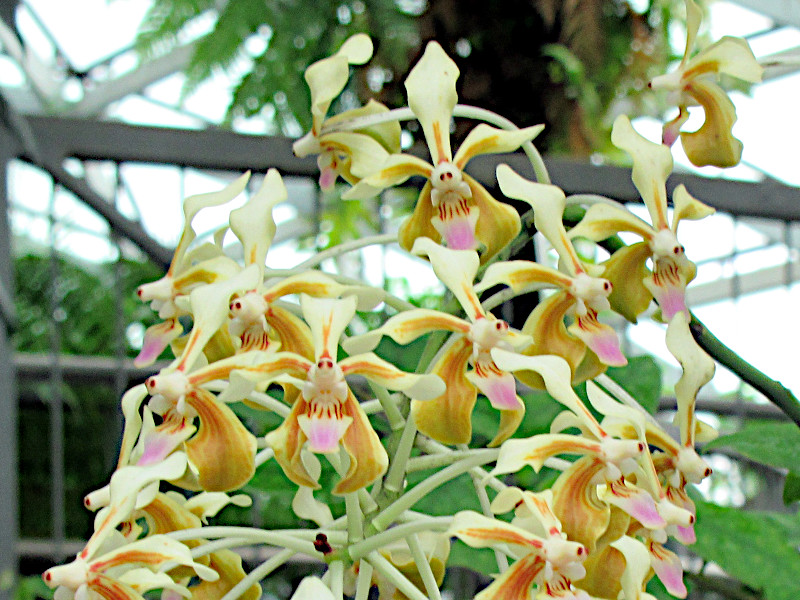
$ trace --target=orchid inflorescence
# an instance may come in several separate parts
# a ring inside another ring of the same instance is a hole
[[[676,233],[679,220],[703,218],[714,211],[679,186],[672,195],[671,220],[665,182],[673,167],[670,147],[643,138],[624,114],[615,120],[611,140],[633,160],[633,180],[651,217],[648,223],[613,201],[594,202],[578,225],[567,230],[561,218],[570,199],[549,180],[532,142],[543,125],[518,129],[504,119],[457,103],[458,68],[437,43],[431,41],[406,80],[408,108],[392,110],[376,102],[329,117],[331,105],[347,84],[351,66],[365,64],[373,53],[370,38],[360,33],[348,39],[337,53],[307,68],[314,128],[294,145],[297,156],[318,155],[321,187],[331,189],[339,176],[351,185],[343,198],[364,200],[417,175],[426,180],[411,216],[401,225],[397,240],[402,249],[424,258],[452,296],[450,311],[414,307],[380,290],[314,268],[273,271],[264,266],[276,229],[271,210],[289,197],[277,170],[269,170],[260,190],[230,214],[228,226],[209,242],[198,245],[192,219],[207,207],[227,205],[246,190],[248,173],[221,190],[184,200],[185,227],[167,274],[138,292],[164,320],[148,329],[137,365],[150,365],[169,346],[175,361],[123,395],[125,426],[117,467],[108,485],[86,496],[85,505],[97,513],[94,532],[74,561],[48,570],[43,577],[58,599],[134,599],[153,589],[190,598],[259,598],[259,581],[297,552],[315,556],[329,565],[325,576],[304,579],[294,599],[364,599],[375,584],[381,598],[438,599],[452,539],[496,552],[499,576],[476,597],[482,600],[527,600],[531,598],[649,598],[644,585],[655,575],[673,596],[686,597],[681,560],[670,548],[694,542],[695,507],[686,489],[711,474],[694,445],[714,432],[695,417],[696,393],[714,374],[714,362],[693,340],[684,292],[696,271]],[[735,164],[740,150],[729,131],[734,119],[732,104],[713,80],[718,72],[757,81],[761,71],[743,40],[727,38],[691,57],[699,19],[694,1],[687,0],[690,32],[686,54],[677,71],[654,79],[652,87],[678,89],[680,118],[665,127],[665,142],[672,142],[691,98],[704,106],[707,121],[698,132],[680,135],[691,159],[713,164]],[[655,299],[656,317],[666,323],[666,344],[684,370],[677,387],[679,441],[603,373],[627,362],[614,328],[603,322],[612,310],[634,324]],[[208,526],[207,520],[228,504],[250,505],[247,494],[230,494],[249,483],[260,466],[274,457],[296,493],[291,509],[314,528],[285,530]],[[463,170],[477,154],[512,152],[522,147],[531,159],[540,181],[529,181],[504,164],[496,169],[501,193],[531,206],[533,224],[558,255],[558,269],[528,260],[500,260],[522,229],[520,215]],[[482,509],[435,517],[411,510],[418,500],[463,473],[471,473]],[[506,298],[543,289],[553,290],[532,310],[520,331],[494,315],[480,295],[504,285]],[[564,407],[546,434],[514,438],[526,411],[537,411],[517,394],[522,385],[544,390]],[[413,373],[404,371],[372,352],[385,336],[402,346],[426,335],[430,340]],[[471,448],[473,407],[481,396],[499,413],[497,432],[486,449]],[[601,242],[624,230],[643,240],[618,249],[600,264],[576,250],[576,239]],[[550,489],[536,492],[509,485],[507,476],[529,466],[538,471],[545,465],[561,472]],[[277,413],[284,422],[258,438],[230,406],[241,403]],[[432,158],[428,161],[400,152],[400,119],[418,120]],[[321,487],[322,456],[340,476],[330,492],[346,499],[346,513],[337,518],[313,493]],[[349,337],[345,334],[358,313],[383,303],[394,311],[378,328]],[[248,575],[232,548],[256,545],[281,549]],[[453,155],[450,134],[453,115],[488,120],[471,130]],[[406,481],[413,449],[436,472],[410,489]],[[242,264],[223,252],[222,239],[229,229],[243,247]],[[361,402],[348,376],[366,377],[377,399]],[[384,412],[392,433],[380,437],[367,413]],[[586,381],[588,406],[572,387]],[[164,482],[196,494],[160,491]]]

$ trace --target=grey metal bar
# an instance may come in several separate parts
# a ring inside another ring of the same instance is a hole
[[[291,152],[292,140],[287,138],[246,135],[215,129],[197,131],[135,126],[118,123],[49,117],[29,117],[28,122],[41,146],[49,150],[55,148],[60,155],[87,159],[165,163],[209,169],[265,171],[272,166],[285,174],[316,177],[319,171],[313,158],[297,159]],[[686,173],[675,173],[668,179],[670,193],[678,184],[684,183],[692,194],[718,209],[738,215],[795,221],[800,219],[800,189],[772,181],[755,183],[708,178]],[[625,202],[639,202],[639,195],[631,181],[631,169],[563,159],[545,159],[546,164],[555,184],[561,186],[567,194],[598,193]],[[494,187],[496,165],[506,162],[525,176],[530,175],[530,165],[523,155],[478,156],[468,166],[468,171],[490,187]],[[424,156],[426,151],[419,148],[411,151]]]
[[[701,412],[712,412],[719,415],[734,416],[750,419],[787,420],[786,415],[777,407],[771,404],[758,404],[737,399],[701,399],[697,400],[696,411]],[[672,397],[664,397],[659,400],[659,411],[677,410],[677,400]]]
[[[69,379],[112,380],[121,371],[128,380],[143,379],[167,365],[170,361],[161,361],[147,368],[141,368],[135,367],[131,359],[125,359],[121,365],[116,357],[67,355],[62,354],[59,359],[63,377]],[[49,377],[50,359],[48,355],[29,353],[13,353],[13,362],[19,377],[29,379],[45,379]]]

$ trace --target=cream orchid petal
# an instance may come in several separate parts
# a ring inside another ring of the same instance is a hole
[[[572,278],[558,270],[530,261],[518,260],[493,263],[487,268],[481,281],[475,288],[478,293],[500,284],[508,285],[513,291],[517,293],[555,287],[568,290],[572,284]]]
[[[464,168],[468,161],[478,155],[515,152],[524,143],[532,140],[539,135],[545,126],[541,124],[517,130],[503,130],[492,127],[486,124],[478,124],[467,136],[459,147],[453,160],[454,164],[460,169]]]
[[[566,203],[564,192],[556,186],[529,181],[523,178],[507,165],[502,164],[497,167],[496,175],[501,189],[506,196],[526,202],[531,205],[534,211],[534,224],[537,230],[543,234],[556,250],[561,260],[565,262],[572,276],[584,270],[564,227],[562,218]]]
[[[196,234],[192,227],[192,222],[194,218],[203,208],[217,206],[228,203],[236,197],[245,189],[251,173],[247,172],[220,191],[190,196],[184,200],[183,207],[185,225],[182,234],[175,251],[173,260],[167,275],[176,275],[176,271],[184,266],[184,255],[192,241],[196,238]]]
[[[675,188],[672,196],[674,208],[672,223],[672,231],[675,232],[680,221],[685,219],[692,220],[698,220],[716,213],[715,209],[701,202],[689,194],[684,185],[681,184]]]
[[[699,52],[687,62],[683,71],[683,79],[689,79],[710,72],[726,74],[751,83],[761,82],[764,68],[759,64],[746,40],[737,37],[725,36],[716,42]]]
[[[333,132],[322,135],[319,140],[322,152],[327,152],[344,155],[347,171],[356,178],[361,179],[379,171],[383,166],[390,155],[386,148],[378,141],[364,133],[350,132]]]
[[[295,514],[298,518],[312,521],[320,527],[324,527],[330,524],[333,520],[332,514],[328,505],[315,499],[313,495],[313,490],[307,487],[299,486],[292,502],[292,508]]]
[[[429,400],[441,395],[445,390],[445,382],[438,376],[434,374],[418,374],[406,373],[374,354],[368,353],[349,357],[340,361],[339,365],[345,375],[361,375],[385,388],[402,391],[411,398],[418,400]]]
[[[357,300],[352,296],[341,299],[316,298],[303,294],[301,298],[301,305],[304,316],[311,329],[316,358],[326,355],[336,360],[339,341],[347,326],[355,315]]]
[[[177,583],[166,573],[154,573],[146,568],[136,568],[128,571],[116,578],[118,582],[129,586],[141,594],[156,589],[162,589],[173,593],[179,597],[191,598],[192,594],[186,587]]]
[[[532,467],[536,472],[540,470],[547,458],[563,454],[602,456],[602,446],[600,442],[574,435],[564,434],[541,434],[525,439],[512,439],[505,442],[501,447],[495,468],[491,471],[491,475],[515,473],[527,465]]]
[[[142,422],[139,411],[141,404],[148,395],[147,387],[143,384],[140,384],[133,387],[124,394],[121,400],[121,407],[125,421],[120,451],[117,466],[119,468],[128,464],[130,455],[135,445],[137,438],[141,432]]]
[[[349,66],[353,64],[358,65],[366,63],[372,56],[373,47],[371,39],[365,34],[361,33],[348,38],[335,54],[314,63],[305,70],[305,78],[311,93],[311,109],[313,120],[313,132],[318,135],[331,103],[343,90],[349,78]]]
[[[681,68],[685,65],[694,48],[702,19],[702,10],[695,0],[685,0],[686,10],[686,32],[687,36],[685,50],[681,63]]]
[[[342,345],[347,352],[354,355],[368,352],[376,347],[384,335],[389,337],[399,344],[404,345],[430,332],[440,330],[456,332],[466,334],[470,331],[470,323],[464,320],[442,312],[430,309],[415,309],[400,313],[392,317],[381,327],[365,334],[352,337],[344,341]]]
[[[568,363],[560,357],[548,355],[528,356],[496,348],[491,351],[491,355],[498,367],[506,371],[532,370],[541,375],[544,380],[548,393],[578,416],[593,435],[599,439],[606,435],[595,418],[576,394],[571,386],[571,370]]]
[[[650,240],[655,234],[653,227],[621,206],[614,206],[606,204],[595,204],[589,208],[581,221],[568,232],[571,239],[582,237],[597,242],[608,238],[621,231],[631,232],[641,237],[645,240]]]
[[[231,212],[229,219],[231,229],[241,242],[243,247],[245,265],[257,265],[263,271],[265,261],[268,249],[271,244],[276,232],[276,225],[272,216],[272,211],[275,205],[285,201],[288,197],[288,193],[280,175],[276,169],[269,169],[259,190],[244,206]]]
[[[291,600],[336,600],[330,589],[317,577],[310,576],[303,579],[294,594],[292,595]]]
[[[473,290],[473,283],[479,267],[480,260],[476,252],[469,250],[455,250],[438,245],[431,239],[423,237],[416,240],[411,250],[413,254],[427,256],[430,260],[437,277],[451,290],[467,314],[470,320],[474,321],[486,314]]]
[[[625,556],[626,566],[621,578],[622,592],[626,600],[642,600],[650,596],[643,592],[645,581],[651,567],[650,555],[646,547],[636,539],[625,535],[610,544]]]
[[[683,372],[675,387],[678,404],[678,412],[676,416],[680,427],[682,443],[686,446],[694,447],[696,425],[695,402],[699,390],[712,379],[715,371],[715,364],[712,358],[698,346],[691,333],[689,320],[684,313],[678,313],[673,317],[667,329],[666,340],[668,349],[681,365]]]
[[[455,514],[448,532],[449,537],[457,537],[471,547],[480,548],[494,547],[501,544],[511,547],[516,551],[525,554],[533,552],[538,553],[542,551],[544,546],[544,540],[538,536],[500,520],[490,518],[473,511],[462,511]]]
[[[644,202],[650,215],[652,224],[657,231],[668,227],[667,208],[666,180],[673,168],[673,160],[670,149],[662,144],[651,142],[636,132],[626,115],[621,115],[615,120],[612,130],[612,141],[617,147],[626,151],[631,157],[633,161],[632,179]]]
[[[155,570],[167,563],[171,563],[192,568],[201,578],[211,580],[218,578],[218,574],[205,566],[197,563],[192,559],[189,547],[182,543],[163,535],[156,535],[141,539],[106,553],[94,560],[91,566],[91,570],[97,572],[106,572],[121,566],[128,568],[143,567]]]
[[[260,282],[260,271],[257,265],[251,265],[232,278],[204,286],[193,291],[190,296],[190,301],[194,322],[185,347],[180,357],[170,367],[185,372],[192,368],[195,362],[201,354],[205,346],[213,336],[225,323],[229,313],[229,301],[231,296],[238,291],[256,288]]]
[[[646,440],[646,433],[647,419],[644,412],[625,405],[617,401],[601,389],[598,385],[591,381],[588,381],[586,390],[588,398],[593,408],[606,417],[606,419],[612,419],[619,423],[630,424],[634,429],[639,440]],[[603,425],[605,429],[605,419]]]
[[[402,183],[412,176],[417,175],[429,178],[433,170],[432,166],[423,160],[407,154],[392,154],[383,163],[378,171],[361,179],[356,185],[342,195],[344,200],[359,200],[368,199],[376,196],[385,189]]]
[[[130,517],[135,508],[139,494],[145,487],[159,481],[175,479],[181,476],[187,468],[187,456],[182,453],[173,453],[160,463],[144,467],[128,466],[119,469],[112,475],[109,487],[110,498],[108,507],[96,523],[95,531],[78,557],[87,560],[95,556],[102,548],[107,539],[116,533],[116,527]]]
[[[193,496],[184,502],[183,507],[184,508],[204,521],[209,517],[214,517],[224,508],[230,505],[246,508],[252,505],[252,498],[245,494],[239,494],[231,496],[223,492],[202,492]]]
[[[515,562],[505,571],[496,577],[488,587],[475,596],[475,600],[533,600],[532,587],[546,564],[543,558],[534,553],[524,556]]]
[[[421,124],[434,164],[452,159],[449,128],[454,108],[458,101],[455,85],[459,74],[458,68],[437,42],[429,42],[422,57],[412,69],[405,82],[409,106]]]

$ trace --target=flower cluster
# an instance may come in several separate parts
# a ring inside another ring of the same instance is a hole
[[[570,198],[550,183],[528,181],[504,164],[496,172],[503,196],[530,204],[534,226],[558,256],[558,268],[528,260],[500,260],[522,228],[518,210],[496,198],[463,169],[474,155],[525,150],[536,160],[532,142],[544,125],[516,129],[501,118],[476,126],[452,154],[449,123],[458,114],[458,67],[433,41],[405,80],[409,108],[392,111],[376,102],[330,117],[330,106],[347,85],[351,66],[367,63],[373,50],[369,38],[361,33],[347,40],[337,54],[309,66],[305,77],[311,91],[313,129],[294,145],[297,155],[318,154],[321,186],[330,189],[340,177],[352,185],[343,197],[363,200],[416,175],[426,179],[410,217],[399,227],[399,247],[424,259],[453,297],[448,310],[418,309],[381,291],[314,268],[314,259],[293,270],[268,270],[267,253],[277,230],[271,210],[289,197],[277,170],[269,170],[260,189],[230,215],[227,228],[212,241],[199,245],[191,222],[205,208],[226,205],[246,190],[248,173],[220,191],[184,200],[185,228],[166,276],[138,290],[164,321],[148,329],[137,364],[149,365],[169,346],[176,359],[122,397],[125,429],[116,469],[108,485],[86,496],[86,507],[97,512],[94,534],[73,561],[43,574],[59,599],[136,599],[154,588],[189,598],[258,598],[258,580],[298,552],[318,557],[330,565],[324,579],[308,578],[296,589],[295,598],[362,598],[376,584],[381,598],[438,598],[452,538],[497,552],[499,576],[476,597],[482,600],[527,600],[531,598],[648,598],[644,585],[654,574],[675,597],[686,597],[681,560],[672,549],[694,541],[695,509],[686,488],[711,474],[694,443],[714,433],[695,418],[696,393],[713,375],[714,363],[694,342],[684,294],[696,271],[676,235],[680,220],[702,218],[714,211],[679,186],[672,194],[671,219],[665,180],[674,167],[669,146],[647,141],[623,115],[614,122],[612,139],[633,161],[633,180],[649,213],[649,223],[612,201],[594,202],[578,225],[567,230],[562,219]],[[706,123],[698,132],[680,135],[692,160],[720,164],[738,161],[729,100],[708,75],[727,72],[754,81],[758,74],[744,41],[727,38],[690,58],[697,31],[696,5],[687,0],[690,32],[686,56],[676,72],[654,79],[653,87],[679,89],[681,116],[691,97],[706,108]],[[616,333],[606,320],[613,311],[634,323],[656,301],[655,317],[666,324],[666,344],[684,370],[677,386],[679,441],[603,373],[608,367],[628,364]],[[274,458],[296,493],[291,510],[316,526],[305,531],[210,527],[206,520],[228,504],[249,505],[248,495],[228,495],[248,484],[261,465]],[[433,517],[411,510],[419,499],[466,471],[472,474],[483,511]],[[528,406],[517,392],[524,385],[545,390],[564,408],[546,434],[515,438]],[[491,312],[493,299],[481,295],[500,286],[503,298],[548,289],[518,331]],[[410,373],[373,353],[386,336],[402,347],[426,336],[429,342]],[[472,411],[481,396],[499,413],[497,431],[487,448],[468,447],[473,437]],[[577,238],[601,243],[621,231],[636,233],[643,241],[620,247],[601,264],[576,251]],[[507,485],[509,474],[546,465],[561,472],[550,489],[538,492]],[[400,118],[418,120],[431,156],[430,162],[399,152]],[[235,410],[243,402],[278,414],[283,422],[269,432],[251,432]],[[338,518],[313,493],[321,488],[322,456],[339,475],[327,492],[345,497],[346,513]],[[231,546],[269,545],[283,550],[248,575]],[[347,336],[358,314],[383,303],[394,311],[375,329]],[[244,261],[231,260],[221,245],[227,229],[239,240]],[[437,469],[429,478],[409,489],[405,475],[415,469]],[[353,377],[366,378],[376,400],[358,398]],[[588,406],[572,387],[586,381]],[[162,482],[197,494],[160,491]],[[384,416],[389,427],[375,427],[374,413]]]

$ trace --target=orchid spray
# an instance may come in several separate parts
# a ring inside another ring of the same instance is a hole
[[[322,188],[348,185],[343,201],[358,202],[420,175],[424,182],[411,214],[395,236],[365,238],[330,249],[294,268],[267,269],[267,254],[276,232],[272,208],[291,199],[277,170],[269,170],[260,189],[230,215],[228,228],[241,246],[241,263],[228,257],[220,240],[198,246],[192,221],[206,207],[227,205],[247,190],[247,173],[222,190],[184,200],[185,227],[168,274],[138,291],[164,321],[148,330],[138,363],[150,364],[169,346],[175,360],[124,395],[125,429],[117,465],[108,485],[87,495],[86,508],[97,512],[94,533],[72,562],[45,571],[44,580],[59,600],[135,600],[156,589],[173,598],[259,598],[259,582],[296,555],[310,556],[325,566],[324,576],[306,578],[293,593],[294,600],[365,600],[375,586],[381,599],[437,600],[453,543],[494,555],[496,578],[475,597],[481,600],[649,598],[646,584],[655,576],[674,597],[686,597],[680,545],[694,543],[697,512],[689,488],[712,473],[694,445],[714,435],[695,415],[697,393],[714,372],[714,360],[696,343],[684,291],[696,274],[690,251],[678,241],[678,223],[714,212],[682,186],[674,191],[670,210],[665,182],[673,167],[670,146],[645,139],[624,114],[615,121],[611,140],[632,158],[634,182],[650,215],[649,223],[608,198],[585,206],[584,220],[569,229],[562,220],[566,205],[583,203],[552,184],[532,141],[545,125],[518,128],[497,114],[457,104],[458,67],[437,42],[431,42],[406,79],[408,106],[392,110],[374,101],[338,114],[328,114],[351,74],[372,56],[371,39],[361,33],[347,40],[336,54],[310,65],[305,78],[311,93],[312,130],[293,146],[298,156],[317,154]],[[681,117],[665,126],[665,141],[680,138],[693,161],[729,165],[738,161],[740,146],[730,133],[735,113],[715,78],[725,72],[753,82],[761,75],[745,41],[728,37],[694,55],[699,15],[694,0],[687,0],[690,36],[678,70],[654,79],[652,88],[678,90]],[[654,313],[666,326],[666,344],[684,370],[677,387],[679,440],[604,372],[629,363],[612,323]],[[447,289],[439,308],[419,308],[384,291],[318,267],[325,260],[375,244],[396,242]],[[261,470],[274,460],[294,500],[284,509],[307,527],[291,529],[209,525],[208,520],[227,505],[249,506]],[[493,194],[464,170],[473,156],[525,150],[539,181],[530,181],[504,164],[496,171],[500,190]],[[529,221],[557,254],[558,266],[509,258],[508,246],[518,237],[530,238]],[[502,299],[548,290],[522,317],[519,331],[492,312]],[[624,230],[642,238],[598,262],[576,247],[606,240]],[[400,121],[417,119],[431,159],[400,153]],[[470,496],[430,512],[431,500],[462,476],[469,478]],[[696,133],[676,133],[689,104],[697,102],[706,109],[706,124]],[[523,422],[542,414],[543,402],[561,408],[545,430],[533,435]],[[452,118],[482,119],[452,153]],[[270,548],[267,557],[247,572],[232,548]],[[271,430],[253,430],[245,411],[256,409],[275,415]],[[495,421],[489,433],[476,431],[475,411],[488,408]],[[526,202],[534,211],[524,219],[506,199]],[[585,381],[586,401],[575,390]]]

